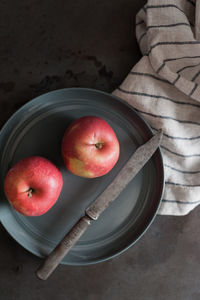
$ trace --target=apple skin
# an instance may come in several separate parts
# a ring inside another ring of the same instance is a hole
[[[63,137],[61,149],[64,162],[69,171],[76,175],[83,177],[89,178],[93,178],[102,176],[109,172],[114,166],[117,162],[119,157],[120,149],[119,143],[115,133],[111,127],[106,121],[99,117],[93,116],[86,116],[78,119],[73,122],[66,130]]]
[[[4,180],[4,191],[6,196],[8,200],[15,210],[24,215],[29,216],[39,216],[46,213],[56,202],[60,194],[63,185],[63,181],[62,176],[60,172],[56,166],[51,162],[43,157],[37,156],[31,156],[21,160],[12,167],[7,173]]]

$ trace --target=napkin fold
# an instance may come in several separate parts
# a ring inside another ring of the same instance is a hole
[[[143,55],[142,59],[135,65],[119,88],[112,93],[123,99],[133,106],[148,122],[155,131],[162,127],[164,134],[161,149],[163,154],[165,173],[165,189],[163,199],[158,213],[164,215],[186,215],[200,203],[200,0],[156,0],[148,0],[146,5],[140,10],[136,17],[136,37]]]

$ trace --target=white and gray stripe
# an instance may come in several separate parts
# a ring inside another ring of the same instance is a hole
[[[163,200],[159,212],[160,214],[179,215],[184,215],[188,213],[200,203],[200,87],[200,40],[195,34],[199,34],[198,28],[196,27],[200,20],[195,20],[195,16],[200,16],[195,12],[196,8],[200,7],[200,0],[177,0],[148,0],[144,9],[139,12],[136,18],[136,36],[142,52],[144,56],[141,60],[131,71],[119,88],[114,91],[114,94],[124,99],[136,109],[148,122],[154,131],[163,127],[164,135],[161,147],[163,155],[165,172],[165,190]]]

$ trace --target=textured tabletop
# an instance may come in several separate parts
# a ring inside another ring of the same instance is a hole
[[[135,37],[135,15],[145,2],[140,0],[103,0],[99,1],[89,0],[59,0],[23,0],[19,1],[1,0],[0,5],[0,101],[0,128],[14,112],[29,100],[48,91],[66,87],[88,87],[110,92],[118,86],[141,56]],[[188,215],[183,217],[177,217],[157,216],[151,227],[139,241],[127,251],[116,258],[106,262],[86,267],[72,267],[60,265],[54,274],[45,282],[38,280],[34,273],[41,261],[16,243],[0,224],[0,300],[41,300],[46,299],[69,300],[135,300],[200,300],[200,288],[199,284],[200,272],[199,264],[200,258],[200,228],[199,220],[200,206]]]

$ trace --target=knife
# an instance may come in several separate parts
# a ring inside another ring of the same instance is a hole
[[[144,144],[138,148],[131,157],[125,164],[108,187],[100,194],[97,198],[85,211],[85,215],[78,221],[49,255],[41,265],[36,272],[37,277],[45,281],[51,274],[65,256],[75,244],[86,230],[93,220],[97,220],[100,215],[120,194],[125,188],[128,184],[137,174],[144,166],[147,162],[152,156],[161,143],[162,137],[162,130],[159,130],[153,137]]]

